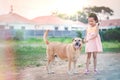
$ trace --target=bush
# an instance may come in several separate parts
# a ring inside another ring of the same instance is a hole
[[[77,31],[77,37],[82,37],[82,35],[81,31]]]
[[[119,32],[120,28],[114,28],[116,29],[111,29],[104,32],[103,35],[103,39],[107,41],[110,41],[115,40],[116,42],[116,40],[119,41],[120,41],[120,30]]]
[[[13,38],[14,40],[18,40],[19,41],[24,39],[24,35],[23,31],[19,30],[17,30],[14,37]]]

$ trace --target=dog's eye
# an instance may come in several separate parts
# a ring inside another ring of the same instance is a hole
[[[76,40],[75,39],[75,41],[76,41]]]
[[[80,41],[82,40],[77,40]]]

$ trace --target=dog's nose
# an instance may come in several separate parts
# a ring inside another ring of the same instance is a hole
[[[77,45],[79,45],[79,43],[74,44]]]

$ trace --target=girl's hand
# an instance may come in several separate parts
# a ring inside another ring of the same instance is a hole
[[[87,43],[88,41],[89,40],[84,41]]]
[[[85,39],[84,38],[83,43],[87,43],[89,41]]]

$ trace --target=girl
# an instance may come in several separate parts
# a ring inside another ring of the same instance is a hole
[[[98,16],[97,18],[96,14],[92,13],[88,16],[88,21],[89,25],[86,31],[86,36],[84,40],[85,44],[86,42],[85,51],[87,54],[86,69],[85,74],[88,74],[89,72],[89,66],[91,55],[92,53],[93,55],[93,59],[94,61],[93,60],[94,66],[94,70],[95,74],[97,71],[96,67],[97,63],[97,54],[98,52],[102,52],[103,51],[102,48],[101,40],[99,34],[99,29],[98,25],[99,27],[98,20]]]

